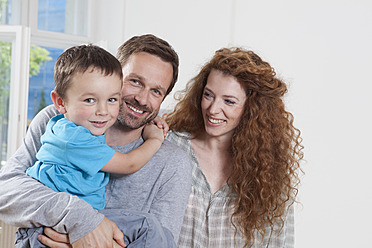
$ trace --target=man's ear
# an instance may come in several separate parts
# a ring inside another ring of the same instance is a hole
[[[54,89],[51,93],[51,98],[54,104],[54,105],[61,114],[65,114],[67,111],[65,107],[65,101],[60,97],[58,93],[54,92],[56,91]]]

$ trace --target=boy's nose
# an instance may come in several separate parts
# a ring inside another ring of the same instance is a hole
[[[96,113],[99,115],[106,115],[108,113],[107,109],[107,105],[104,103],[102,104],[98,104]]]

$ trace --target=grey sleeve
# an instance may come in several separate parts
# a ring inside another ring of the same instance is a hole
[[[25,173],[26,169],[34,164],[36,160],[36,154],[41,145],[40,138],[45,131],[46,125],[50,118],[57,114],[57,110],[53,106],[48,106],[37,115],[31,123],[21,146],[0,170],[0,219],[9,224],[17,226],[30,228],[43,226],[52,227],[57,231],[63,233],[68,233],[71,242],[74,242],[87,234],[100,224],[104,216],[92,208],[89,204],[75,196],[63,192],[58,193],[47,187],[38,181],[30,177]]]
[[[169,164],[167,165],[173,167],[171,176],[170,174],[158,193],[151,207],[151,213],[155,215],[163,226],[170,230],[172,233],[177,243],[180,232],[191,188],[191,163],[190,159],[185,152],[175,145],[165,140],[167,154],[160,154],[160,157],[164,158],[163,162]]]

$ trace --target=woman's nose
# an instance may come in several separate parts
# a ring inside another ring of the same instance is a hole
[[[221,108],[220,105],[220,104],[217,100],[213,100],[215,101],[212,101],[210,106],[209,107],[209,111],[211,114],[215,114],[219,112]]]

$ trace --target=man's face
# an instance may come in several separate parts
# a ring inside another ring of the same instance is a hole
[[[173,78],[173,69],[171,64],[163,61],[158,57],[144,52],[140,52],[131,55],[123,69],[124,83],[122,91],[122,104],[120,108],[118,119],[119,123],[124,126],[132,129],[136,129],[141,127],[155,118],[158,113],[161,104],[170,85]]]

